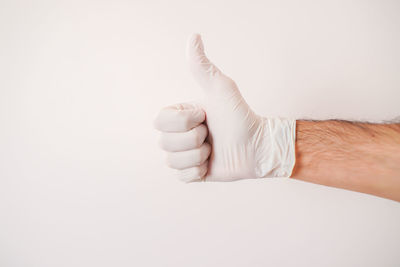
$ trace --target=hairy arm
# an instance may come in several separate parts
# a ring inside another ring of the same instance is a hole
[[[400,201],[400,124],[374,124],[332,120],[326,121],[297,121],[296,130],[296,163],[291,178],[375,195],[382,197]]]

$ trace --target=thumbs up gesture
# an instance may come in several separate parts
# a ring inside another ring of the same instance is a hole
[[[242,179],[268,177],[290,177],[295,163],[295,133],[296,121],[292,119],[274,118],[267,118],[257,115],[247,104],[234,81],[219,70],[206,56],[200,35],[194,33],[188,40],[186,52],[188,64],[195,79],[204,92],[204,98],[198,102],[176,104],[162,109],[155,120],[155,127],[161,132],[160,147],[167,152],[167,165],[177,170],[180,179],[187,182],[198,181],[232,181]]]

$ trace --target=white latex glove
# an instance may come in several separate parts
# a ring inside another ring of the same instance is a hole
[[[290,177],[295,163],[295,131],[296,121],[292,119],[270,118],[263,118],[254,113],[243,98],[234,81],[219,70],[215,65],[210,62],[204,53],[203,43],[199,34],[194,34],[188,40],[186,52],[190,67],[195,79],[204,91],[204,99],[196,103],[177,104],[161,110],[155,121],[155,127],[162,132],[161,135],[160,146],[167,151],[167,162],[170,167],[177,169],[180,179],[187,182],[204,180],[209,181],[231,181],[240,179],[266,177]]]

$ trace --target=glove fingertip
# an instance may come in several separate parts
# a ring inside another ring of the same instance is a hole
[[[187,43],[186,52],[186,58],[189,60],[195,60],[199,58],[199,56],[203,56],[204,54],[204,48],[200,33],[193,33],[188,39]]]

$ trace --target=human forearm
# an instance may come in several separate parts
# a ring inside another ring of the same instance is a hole
[[[400,201],[400,124],[376,124],[331,120],[329,121],[297,121],[296,130],[296,163],[291,177],[297,179],[315,183],[367,193]]]

